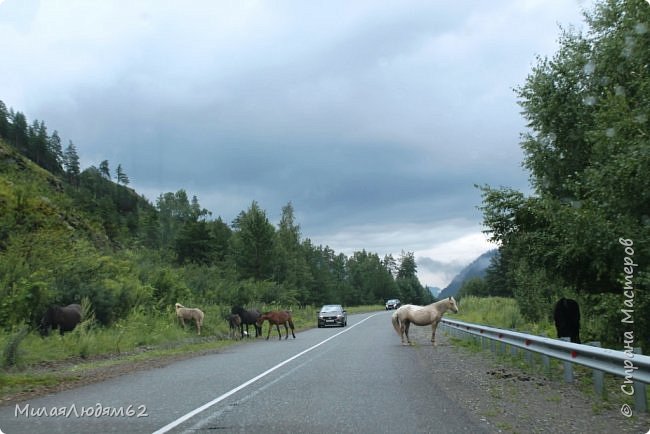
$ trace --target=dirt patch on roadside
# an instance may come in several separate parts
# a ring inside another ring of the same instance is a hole
[[[476,352],[461,346],[453,345],[440,329],[436,335],[438,346],[433,348],[429,342],[430,327],[412,327],[411,335],[417,343],[417,350],[422,359],[428,360],[437,382],[445,394],[490,427],[496,433],[647,433],[650,428],[650,415],[634,413],[633,418],[626,418],[620,412],[621,402],[617,402],[613,391],[608,401],[603,401],[594,395],[583,392],[574,384],[547,378],[544,374],[527,372],[510,363],[504,362],[487,350]]]

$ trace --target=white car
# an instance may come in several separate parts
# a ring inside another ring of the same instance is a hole
[[[329,326],[336,326],[345,327],[347,324],[347,313],[345,309],[340,305],[323,305],[318,314],[318,328]]]
[[[399,299],[391,299],[387,301],[385,305],[386,310],[396,309],[400,307],[401,305],[401,303]]]

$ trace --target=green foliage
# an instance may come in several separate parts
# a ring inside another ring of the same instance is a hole
[[[596,3],[593,10],[585,15],[588,29],[583,35],[571,29],[562,31],[559,41],[560,48],[552,58],[540,58],[524,84],[516,89],[529,129],[521,143],[525,155],[524,166],[530,170],[535,195],[528,197],[512,189],[482,187],[484,223],[492,240],[500,244],[501,259],[491,270],[490,281],[510,287],[526,318],[536,321],[548,316],[555,299],[572,294],[582,300],[582,310],[588,317],[595,311],[602,320],[602,327],[590,326],[597,340],[612,340],[621,329],[612,320],[622,303],[615,303],[609,294],[621,294],[624,252],[618,241],[622,237],[634,241],[634,258],[640,272],[633,277],[639,303],[645,303],[645,295],[650,288],[643,272],[650,264],[650,180],[646,174],[650,163],[650,76],[646,73],[650,58],[650,9],[644,0],[603,0]],[[647,342],[650,338],[650,326],[644,322],[635,326],[638,340]]]
[[[236,230],[230,240],[230,247],[237,271],[241,279],[247,279],[264,280],[272,277],[273,250],[273,241],[275,233],[275,229],[268,219],[265,213],[254,200],[248,210],[240,213],[232,224]]]
[[[456,299],[459,300],[465,297],[470,296],[481,297],[485,297],[489,296],[489,288],[484,278],[474,277],[463,282],[463,284],[459,290]]]
[[[21,329],[11,335],[5,344],[3,349],[2,356],[2,367],[7,368],[16,366],[18,364],[19,352],[19,347],[24,338],[26,337],[29,331],[29,327],[23,326]]]
[[[159,308],[164,308],[164,306],[172,306],[177,302],[189,299],[191,294],[190,289],[186,286],[185,282],[181,279],[179,274],[168,268],[161,268],[153,278],[152,285],[154,289],[153,297],[157,302]]]
[[[70,346],[70,340],[73,340],[73,347],[81,358],[86,358],[90,355],[91,347],[93,343],[94,335],[91,330],[95,324],[95,314],[91,303],[89,297],[83,297],[81,300],[82,314],[82,320],[69,335],[68,339],[65,342]]]
[[[416,275],[417,267],[414,254],[411,252],[403,252],[400,257],[396,280],[398,296],[403,303],[407,303],[423,305],[429,304],[434,301],[433,297],[429,291],[421,285]],[[386,294],[383,298],[384,302],[390,296]]]
[[[520,310],[519,304],[513,298],[495,297],[479,297],[467,295],[459,303],[459,311],[454,319],[486,325],[501,328],[522,330],[522,328],[531,328],[531,324],[527,324]],[[549,325],[548,321],[544,321],[543,324]]]
[[[288,203],[282,210],[282,215],[273,239],[273,257],[272,261],[273,273],[273,280],[293,294],[292,297],[301,304],[310,304],[318,301],[318,295],[306,290],[301,292],[301,288],[309,287],[312,279],[307,261],[307,256],[301,244],[300,226],[296,223],[292,204]]]

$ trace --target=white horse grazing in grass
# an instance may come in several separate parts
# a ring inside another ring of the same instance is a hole
[[[202,325],[204,317],[204,313],[200,309],[196,308],[187,308],[179,303],[175,303],[175,308],[178,319],[179,318],[182,325],[185,329],[185,324],[184,320],[194,320],[198,331],[198,335],[200,335]]]
[[[420,326],[432,325],[432,331],[431,342],[435,347],[435,335],[437,326],[443,315],[447,310],[451,309],[454,313],[458,313],[458,306],[453,296],[425,306],[421,306],[406,304],[397,309],[392,315],[392,323],[397,333],[400,337],[403,345],[409,345],[411,342],[408,335],[409,327],[411,323]],[[406,341],[403,339],[406,335]]]

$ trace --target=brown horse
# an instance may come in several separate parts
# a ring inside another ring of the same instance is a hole
[[[435,335],[437,326],[443,315],[447,310],[451,309],[454,313],[458,313],[458,306],[453,296],[425,306],[420,306],[407,304],[400,307],[392,314],[392,323],[397,333],[401,338],[403,345],[409,345],[411,342],[408,335],[409,327],[411,323],[419,326],[432,325],[432,331],[431,342],[435,347]],[[403,338],[406,337],[406,342]]]
[[[255,336],[256,338],[262,334],[261,327],[257,325],[257,320],[260,316],[260,312],[256,309],[247,310],[240,306],[233,306],[230,313],[239,315],[241,320],[240,327],[241,337],[247,336],[250,337],[248,333],[248,325],[255,325]],[[244,333],[244,326],[246,326],[246,333]]]
[[[274,323],[278,332],[279,338],[281,341],[281,334],[279,326],[280,324],[284,325],[286,334],[285,339],[288,339],[288,331],[290,326],[291,332],[294,339],[296,338],[294,331],[294,325],[292,320],[291,311],[269,311],[261,314],[256,323],[261,328],[265,320],[268,320],[269,324],[269,329],[266,340],[268,340],[270,336],[271,328]]]
[[[185,327],[184,319],[194,320],[198,331],[198,335],[202,334],[201,333],[201,328],[203,321],[204,317],[204,313],[200,309],[196,308],[187,308],[179,303],[175,303],[175,309],[176,313],[183,327]]]
[[[228,324],[229,322],[230,334],[230,338],[232,339],[236,339],[238,330],[240,327],[241,323],[241,319],[239,315],[237,314],[230,314],[227,318]]]

